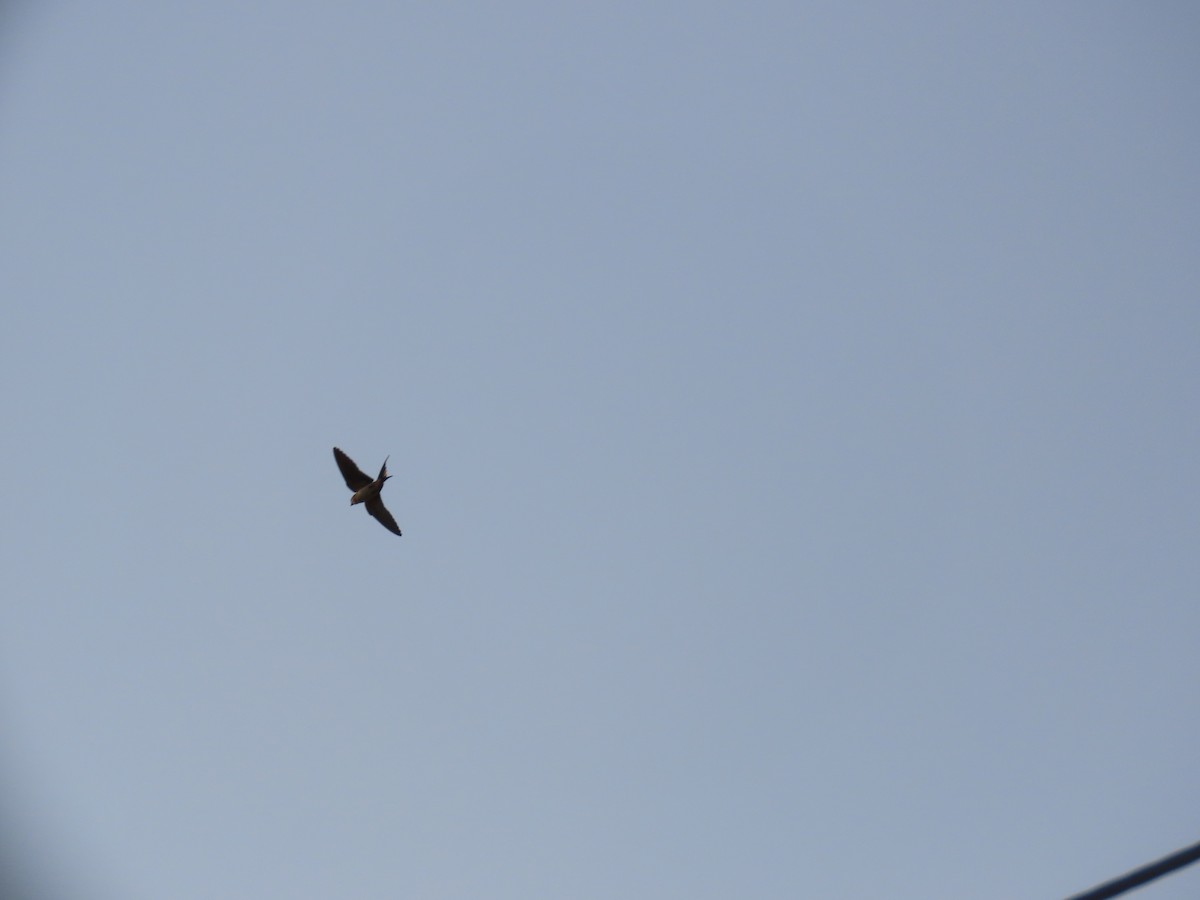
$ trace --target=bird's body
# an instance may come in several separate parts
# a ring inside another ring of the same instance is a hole
[[[382,488],[382,481],[373,481],[372,483],[354,493],[351,499],[351,505],[363,503],[374,497],[379,496]]]
[[[376,479],[372,479],[360,470],[356,465],[343,451],[336,447],[332,449],[336,461],[347,486],[352,492],[351,505],[365,504],[368,513],[394,534],[400,537],[401,531],[394,519],[382,502],[381,493],[384,484],[391,476],[387,474],[387,458]]]

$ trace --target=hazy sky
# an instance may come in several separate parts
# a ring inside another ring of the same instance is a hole
[[[0,772],[8,853],[59,897],[518,900],[1063,897],[1199,839],[1200,541],[1200,13],[1193,3],[214,3],[26,3],[0,16],[0,412],[6,463],[0,476]],[[405,535],[393,537],[350,501],[330,451],[336,444],[372,473],[391,454],[386,499]],[[1200,896],[1199,866],[1145,889],[1147,900]]]

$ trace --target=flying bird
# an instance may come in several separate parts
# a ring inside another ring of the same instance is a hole
[[[335,447],[332,451],[347,486],[353,493],[351,506],[364,502],[367,512],[391,532],[400,537],[401,531],[393,517],[383,504],[380,494],[386,480],[391,477],[387,472],[387,458],[384,463],[377,478],[373,480],[359,469],[353,461],[339,448]]]

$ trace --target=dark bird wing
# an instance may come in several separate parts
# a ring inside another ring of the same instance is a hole
[[[365,505],[368,513],[375,518],[387,529],[398,536],[401,536],[401,531],[391,514],[385,507],[380,497],[377,495],[366,501]]]
[[[372,479],[360,470],[355,464],[343,451],[335,447],[333,451],[336,461],[347,486],[352,491],[357,491],[372,483]]]

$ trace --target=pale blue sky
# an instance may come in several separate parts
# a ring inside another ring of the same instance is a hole
[[[207,3],[25,3],[0,19],[0,268],[3,272],[0,641],[0,769],[10,847],[65,896],[487,900],[1062,897],[1200,838],[1196,708],[1200,515],[1200,167],[1200,15],[1191,4]],[[397,539],[351,507],[329,449],[337,444],[371,472],[391,453],[387,501],[406,534]],[[1153,900],[1196,897],[1200,871],[1186,871],[1145,890]]]

